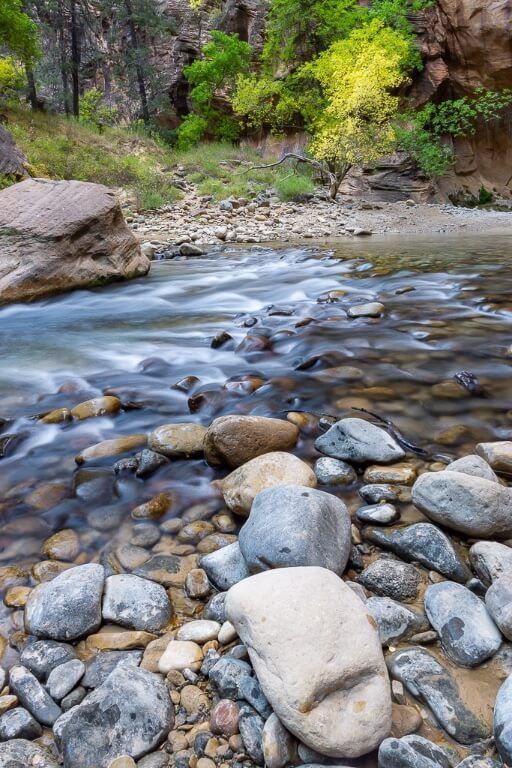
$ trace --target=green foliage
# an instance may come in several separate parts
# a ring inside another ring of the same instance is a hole
[[[0,190],[7,188],[13,185],[17,180],[13,175],[9,174],[0,174]]]
[[[248,71],[251,57],[251,47],[235,34],[229,35],[214,29],[211,40],[203,47],[200,59],[185,67],[184,74],[191,86],[190,96],[193,106],[193,111],[184,121],[178,131],[178,146],[182,149],[193,146],[205,135],[215,139],[229,141],[237,138],[239,131],[238,122],[219,107],[216,101],[221,96],[229,99],[234,90],[237,76]]]
[[[11,56],[0,58],[0,96],[12,98],[21,92],[26,87],[26,75],[24,70]]]
[[[402,32],[403,34],[413,36],[413,29],[409,19],[409,15],[420,12],[434,5],[435,0],[373,0],[370,11],[370,16],[377,18],[382,21],[385,25]]]
[[[297,173],[278,178],[274,185],[277,194],[282,201],[289,201],[300,200],[301,197],[313,194],[315,190],[315,186],[310,177]]]
[[[100,129],[107,125],[114,125],[116,114],[115,109],[109,107],[103,103],[104,95],[100,90],[95,87],[84,92],[80,99],[80,117],[81,121],[94,125]]]
[[[5,47],[12,55],[30,65],[38,58],[39,52],[37,38],[37,29],[35,24],[23,10],[22,0],[0,0],[0,47]]]
[[[478,193],[478,204],[483,206],[488,204],[492,202],[494,198],[493,194],[483,186],[481,186]]]

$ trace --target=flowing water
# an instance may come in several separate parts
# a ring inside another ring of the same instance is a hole
[[[231,249],[204,258],[155,263],[148,278],[91,291],[79,291],[34,304],[7,306],[0,310],[1,365],[0,370],[0,441],[4,454],[0,462],[0,563],[31,564],[41,559],[40,543],[53,531],[72,526],[82,533],[91,557],[129,525],[131,509],[163,490],[173,492],[172,517],[215,496],[209,483],[217,474],[200,460],[171,462],[145,480],[111,471],[116,458],[94,462],[94,467],[77,468],[73,457],[82,449],[101,440],[150,430],[161,423],[190,420],[205,424],[222,414],[241,413],[286,417],[288,410],[339,416],[353,414],[352,407],[366,408],[392,420],[408,440],[433,454],[458,455],[472,451],[475,442],[512,437],[512,357],[506,355],[512,343],[512,237],[476,236],[360,240],[312,247]],[[126,408],[119,415],[54,425],[39,423],[37,417],[57,407],[69,407],[105,392],[118,394]],[[387,311],[381,319],[347,319],[347,307],[376,299],[384,303]],[[452,378],[463,369],[477,376],[480,387],[471,393]],[[305,428],[298,450],[301,455],[313,459],[312,436]],[[218,348],[211,348],[212,338],[223,330],[233,338]],[[173,386],[190,375],[197,378],[187,392]]]

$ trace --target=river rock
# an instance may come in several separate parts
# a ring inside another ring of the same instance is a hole
[[[149,436],[148,441],[148,445],[150,449],[173,459],[185,459],[199,457],[203,454],[203,442],[207,432],[207,428],[198,424],[192,423],[176,423],[161,426],[154,430]]]
[[[502,768],[502,764],[495,760],[491,758],[478,755],[471,755],[464,759],[462,762],[458,763],[456,768]]]
[[[396,521],[400,516],[400,515],[396,508],[390,503],[380,503],[382,504],[367,505],[359,508],[356,513],[356,517],[360,522],[386,525]]]
[[[310,567],[272,570],[250,577],[231,588],[226,599],[227,615],[247,648],[259,682],[274,711],[286,728],[308,746],[330,757],[356,757],[372,750],[388,735],[391,725],[391,697],[379,637],[373,620],[358,597],[332,572],[324,568]]]
[[[26,709],[20,707],[16,707],[4,713],[0,718],[0,740],[5,741],[11,739],[25,739],[32,740],[37,738],[42,735],[42,730],[39,724]]]
[[[2,254],[0,288],[0,303],[33,300],[59,292],[144,275],[149,271],[150,261],[141,254],[139,243],[126,225],[115,193],[102,185],[77,181],[54,181],[39,179],[28,179],[0,191],[0,229],[2,233]]]
[[[499,537],[503,538],[512,537],[512,491],[498,483],[479,477],[460,472],[444,470],[440,472],[427,472],[419,477],[412,489],[412,502],[431,519],[445,526],[474,537],[483,538]]]
[[[344,572],[351,550],[351,520],[345,504],[334,496],[318,490],[301,486],[283,485],[261,491],[254,500],[249,518],[239,533],[239,546],[250,571],[254,573],[271,568],[284,568],[298,566],[318,566],[330,569],[339,575]]]
[[[422,648],[410,648],[395,653],[387,659],[391,676],[402,683],[412,696],[428,705],[438,721],[448,734],[461,744],[470,744],[490,737],[490,727],[479,719],[475,714],[466,708],[461,698],[457,684],[451,674],[430,654]]]
[[[347,316],[352,319],[369,317],[367,318],[376,318],[381,316],[385,310],[385,306],[379,302],[370,302],[365,304],[355,305],[349,308],[347,312]],[[366,234],[371,234],[363,229],[356,228],[353,233],[359,235]]]
[[[118,666],[102,685],[86,696],[82,703],[65,714],[66,719],[61,735],[62,751],[66,768],[107,768],[112,760],[119,755],[129,754],[136,760],[157,747],[163,740],[173,725],[174,717],[173,709],[166,686],[160,676],[139,668]]]
[[[85,688],[96,688],[101,685],[118,665],[131,666],[138,667],[142,659],[143,652],[139,650],[123,651],[114,650],[112,651],[102,651],[94,655],[85,665],[86,669],[83,677],[81,683]]]
[[[512,675],[509,675],[498,691],[495,703],[494,712],[494,739],[499,753],[503,761],[507,765],[512,764]]]
[[[204,441],[204,449],[206,460],[213,466],[226,465],[231,468],[236,468],[256,457],[270,452],[291,450],[295,445],[299,436],[299,430],[295,425],[285,420],[254,416],[233,415],[220,417],[214,420],[207,431]]]
[[[471,573],[455,550],[449,538],[437,527],[429,523],[418,523],[402,528],[396,529],[364,528],[363,537],[382,548],[390,550],[404,560],[419,562],[427,568],[434,570],[452,580],[464,583],[471,577]]]
[[[485,603],[490,614],[497,625],[503,634],[507,639],[512,640],[512,570],[509,570],[494,581],[487,591],[485,597]]]
[[[217,639],[221,627],[220,623],[215,621],[202,619],[189,622],[181,626],[175,638],[181,641],[193,641],[200,644],[203,644],[209,641]]]
[[[410,499],[410,489],[399,486],[395,486],[388,484],[368,484],[360,487],[359,492],[360,496],[368,503],[375,504],[384,502],[407,501],[406,493]]]
[[[40,637],[63,641],[76,639],[86,634],[94,632],[101,625],[101,600],[104,582],[104,568],[99,564],[85,564],[63,572],[51,581],[36,586],[29,595],[25,609],[25,626],[27,632]]]
[[[469,551],[469,558],[472,566],[477,575],[486,586],[488,586],[503,574],[512,569],[512,548],[500,543],[491,541],[480,541],[473,545]]]
[[[408,486],[413,484],[417,475],[417,470],[413,465],[406,462],[402,462],[389,466],[371,465],[366,468],[364,473],[363,478],[366,483],[388,484],[396,484]]]
[[[228,699],[220,699],[211,712],[210,721],[210,726],[212,733],[226,736],[228,738],[238,733],[238,725],[240,713],[239,705],[235,702]]]
[[[162,674],[166,674],[172,670],[179,670],[190,669],[193,671],[198,671],[201,665],[203,657],[203,653],[200,646],[196,642],[188,641],[172,640],[168,645],[161,657],[158,663],[158,669]]]
[[[420,572],[414,566],[391,559],[381,558],[369,564],[357,578],[357,582],[376,595],[392,598],[399,601],[408,602],[412,601],[416,598],[422,579]]]
[[[9,685],[11,692],[17,696],[20,703],[25,708],[41,723],[45,725],[52,725],[62,713],[60,709],[34,675],[27,669],[20,665],[11,667],[9,678]]]
[[[70,529],[66,529],[58,532],[49,537],[44,543],[41,550],[43,555],[51,560],[68,561],[73,561],[78,555],[80,551],[80,541],[76,532]]]
[[[113,622],[129,629],[142,630],[153,632],[160,630],[168,624],[172,616],[173,611],[171,603],[163,586],[159,584],[132,574],[119,574],[106,578],[102,612],[104,620]]]
[[[75,456],[75,462],[80,465],[88,461],[106,458],[129,452],[137,448],[145,446],[147,442],[147,436],[144,434],[133,434],[117,438],[106,440],[88,447]]]
[[[369,462],[388,463],[402,459],[405,455],[403,450],[394,439],[384,430],[363,419],[355,418],[346,418],[337,422],[325,433],[315,440],[315,447],[319,452],[331,457],[355,463],[364,463]]]
[[[80,659],[73,659],[53,669],[48,678],[47,685],[47,689],[54,700],[59,701],[65,697],[77,684],[81,679],[85,672],[85,665]]]
[[[493,469],[499,472],[512,473],[512,441],[495,441],[497,442],[481,443],[477,444],[476,449],[477,454],[483,458]]]
[[[405,736],[401,738],[387,738],[380,744],[378,755],[378,768],[451,768],[452,763],[447,752],[436,744],[415,734]]]
[[[477,455],[469,455],[454,461],[446,467],[446,471],[454,471],[485,479],[494,482],[499,482],[497,477],[488,463],[484,459]]]
[[[312,469],[304,462],[292,454],[279,452],[274,452],[257,457],[235,470],[219,483],[227,507],[237,514],[245,516],[249,515],[253,501],[257,494],[266,489],[276,486],[287,486],[294,485],[314,488],[316,484],[316,477]]]
[[[75,406],[71,410],[71,416],[78,420],[84,420],[93,417],[108,415],[112,415],[120,411],[122,405],[120,400],[116,397],[112,396],[101,396],[83,402]]]
[[[331,457],[325,456],[317,459],[313,468],[319,484],[324,485],[348,485],[356,481],[357,477],[355,470],[346,462]]]
[[[21,653],[20,660],[23,666],[27,667],[38,679],[44,681],[54,668],[76,658],[76,653],[74,648],[70,645],[63,643],[59,643],[52,640],[39,640],[34,637],[28,637]]]
[[[425,594],[425,609],[430,622],[439,635],[444,650],[448,657],[457,664],[468,667],[477,666],[496,653],[502,643],[502,637],[482,601],[472,592],[464,586],[451,582],[442,582],[429,587]]]
[[[223,591],[227,590],[232,586],[250,575],[250,572],[241,551],[239,543],[236,542],[206,555],[201,556],[199,563],[201,567],[206,573],[209,579],[216,588]]]
[[[284,727],[275,713],[272,713],[265,723],[262,734],[262,744],[264,760],[266,768],[282,768],[295,762],[297,747],[295,739]]]
[[[246,662],[227,655],[225,655],[218,659],[208,672],[209,678],[216,688],[222,698],[233,700],[243,699],[240,688],[241,681],[252,674],[251,666]]]
[[[24,739],[12,739],[0,745],[0,768],[26,768],[29,766],[37,766],[37,768],[59,768],[59,764],[52,757],[47,750],[35,743]]]
[[[366,602],[366,607],[377,623],[380,638],[383,645],[390,645],[407,638],[416,633],[427,630],[429,626],[427,619],[424,615],[387,597],[370,597]]]

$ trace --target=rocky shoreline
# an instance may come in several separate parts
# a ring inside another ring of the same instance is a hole
[[[91,509],[91,533],[63,529],[50,536],[42,547],[43,558],[29,570],[9,564],[0,569],[9,632],[4,644],[0,706],[0,766],[52,768],[163,768],[266,768],[319,764],[391,768],[493,768],[511,763],[512,640],[512,492],[505,480],[512,471],[512,442],[480,443],[474,453],[453,461],[419,458],[398,436],[365,418],[336,419],[290,411],[285,419],[235,415],[217,418],[208,427],[192,423],[166,423],[147,435],[129,435],[84,448],[76,457],[77,465],[92,468],[98,460],[110,462],[116,473],[148,477],[166,462],[202,458],[220,473],[210,502],[193,506],[176,518],[165,491],[132,510],[125,541],[108,545],[92,559],[86,545],[108,521]],[[109,395],[42,415],[46,425],[119,413],[122,403]],[[350,512],[340,496],[349,489],[358,491],[359,505]],[[301,458],[292,453],[301,444]]]

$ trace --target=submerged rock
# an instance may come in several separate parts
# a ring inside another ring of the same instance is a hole
[[[337,422],[325,433],[316,440],[315,447],[319,452],[331,457],[355,463],[375,462],[380,463],[388,463],[402,459],[405,455],[403,450],[394,439],[384,430],[363,419],[355,418],[347,418]]]
[[[203,451],[203,442],[207,431],[206,427],[193,423],[174,423],[161,426],[154,430],[149,436],[148,441],[148,445],[150,449],[173,459],[184,459],[197,457],[202,455]]]

